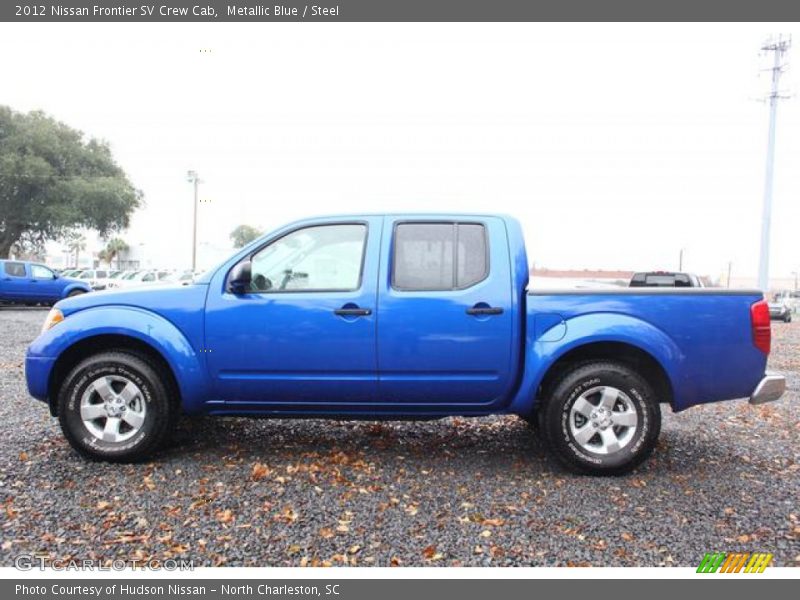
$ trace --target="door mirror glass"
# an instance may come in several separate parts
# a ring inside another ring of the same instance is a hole
[[[243,294],[250,291],[252,279],[251,263],[248,259],[239,263],[233,268],[229,276],[228,288],[231,293],[236,294]]]

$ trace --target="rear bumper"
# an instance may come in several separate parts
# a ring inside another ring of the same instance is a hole
[[[786,389],[786,381],[783,375],[771,373],[767,373],[758,384],[751,396],[749,400],[750,404],[756,405],[774,401],[780,398],[784,393]]]

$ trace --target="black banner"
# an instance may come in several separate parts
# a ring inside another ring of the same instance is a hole
[[[264,22],[297,21],[322,22],[483,22],[623,21],[692,21],[717,22],[756,21],[760,22],[800,20],[800,3],[777,0],[761,0],[757,2],[744,2],[740,0],[673,0],[666,2],[639,0],[318,0],[314,3],[292,0],[271,3],[248,0],[208,0],[199,3],[182,0],[150,4],[128,0],[76,0],[20,2],[0,2],[0,21],[59,22],[192,22]]]
[[[177,580],[64,579],[60,581],[43,579],[24,581],[7,580],[0,583],[0,596],[7,599],[64,600],[127,600],[147,597],[157,600],[189,597],[198,600],[261,600],[265,598],[305,600],[320,598],[331,600],[407,600],[411,598],[459,598],[464,600],[494,598],[571,597],[600,599],[620,597],[620,581],[613,579],[591,580],[546,580],[508,579],[474,580],[466,579],[436,580],[402,579],[301,579],[293,580],[245,579]],[[673,600],[678,595],[693,596],[705,594],[735,598],[769,594],[778,597],[790,597],[795,581],[745,577],[726,578],[707,574],[694,580],[656,580],[638,579],[625,581],[624,592],[626,596],[645,596],[650,600]]]

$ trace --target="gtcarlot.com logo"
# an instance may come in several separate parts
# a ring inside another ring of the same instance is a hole
[[[698,573],[763,573],[772,560],[774,554],[768,553],[723,553],[706,553],[697,570]]]

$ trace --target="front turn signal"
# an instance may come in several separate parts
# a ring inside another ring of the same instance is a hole
[[[45,321],[42,327],[41,333],[45,332],[64,320],[64,316],[61,310],[57,308],[52,308],[49,312]]]

